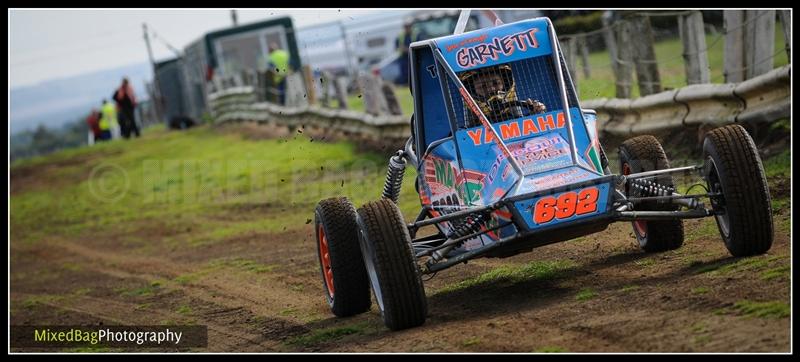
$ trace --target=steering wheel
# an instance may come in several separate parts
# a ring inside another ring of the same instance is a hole
[[[528,111],[528,115],[546,112],[548,108],[544,104],[538,101],[533,101],[533,103],[529,103],[524,101],[516,100],[512,100],[502,103],[503,107],[513,107],[517,106],[524,110]],[[544,112],[537,112],[535,105],[538,102],[544,106]]]
[[[504,105],[518,106],[530,109],[531,107],[531,105],[525,102],[518,100],[512,100],[510,101],[504,102]]]

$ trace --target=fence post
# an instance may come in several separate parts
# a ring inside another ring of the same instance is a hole
[[[388,107],[381,88],[380,80],[368,73],[364,72],[358,72],[357,81],[358,85],[361,90],[364,103],[365,113],[375,115],[379,115],[388,113]]]
[[[616,59],[618,59],[618,54],[615,34],[614,29],[611,22],[611,11],[606,11],[602,17],[602,23],[604,28],[603,32],[602,32],[606,48],[608,49],[611,60],[611,65],[616,75],[616,70],[617,64]]]
[[[339,105],[339,109],[348,109],[348,102],[347,81],[345,77],[338,77],[335,81],[335,95]]]
[[[636,16],[631,19],[631,37],[633,52],[633,58],[635,63],[640,96],[644,96],[661,92],[661,87],[654,47],[654,38],[649,17],[645,16]]]
[[[287,75],[285,81],[286,82],[285,89],[285,101],[283,106],[292,107],[299,107],[307,105],[307,100],[304,95],[306,91],[302,73],[292,73]]]
[[[633,62],[633,53],[631,41],[631,26],[629,21],[623,20],[618,23],[616,31],[616,44],[618,44],[616,56],[612,56],[613,69],[615,73],[616,93],[616,98],[631,98],[631,93]]]
[[[265,72],[261,71],[256,71],[256,79],[254,87],[256,94],[256,98],[257,102],[262,102],[266,100],[265,87]]]
[[[225,89],[224,82],[222,78],[218,76],[214,76],[212,79],[212,83],[213,87],[212,92],[217,92]]]
[[[314,76],[310,66],[305,64],[302,68],[304,79],[308,104],[316,104],[316,90]]]
[[[331,83],[333,78],[328,71],[322,71],[320,80],[321,88],[321,106],[327,108],[330,106],[330,90],[332,85]]]
[[[255,75],[254,77],[255,70],[249,69],[245,69],[241,71],[242,82],[244,86],[254,86],[255,84]]]
[[[370,89],[376,93],[376,99],[378,104],[378,108],[379,112],[378,115],[391,114],[389,102],[386,95],[387,95],[383,80],[380,76],[376,76],[373,74],[368,73],[368,78],[371,83]]]
[[[590,66],[589,61],[589,48],[587,42],[586,36],[582,36],[578,38],[578,46],[580,49],[581,58],[583,66],[583,74],[586,79],[591,78]]]
[[[710,83],[710,71],[706,46],[704,25],[701,11],[695,11],[688,15],[678,17],[679,29],[680,35],[683,45],[684,62],[686,74],[687,84],[703,84]]]
[[[249,85],[248,82],[247,71],[246,69],[242,69],[239,73],[240,83],[242,83],[238,86],[245,86]]]
[[[746,26],[744,47],[746,56],[745,62],[747,66],[746,73],[746,79],[750,79],[754,77],[768,72],[773,69],[774,62],[772,57],[775,52],[774,46],[775,26],[775,10],[748,10],[745,14],[747,21],[751,21]]]
[[[790,49],[791,47],[791,15],[789,10],[780,10],[779,13],[782,26],[784,34],[785,46],[787,54],[787,58],[791,59]]]
[[[385,82],[381,80],[381,88],[388,107],[389,114],[394,115],[403,115],[402,107],[400,105],[393,87],[390,82]]]
[[[725,39],[724,58],[724,74],[726,83],[738,83],[745,79],[744,75],[743,38],[744,29],[742,27],[744,20],[744,10],[723,10]]]
[[[561,42],[564,47],[563,51],[567,67],[569,73],[573,83],[577,92],[578,87],[577,74],[576,70],[577,66],[577,46],[575,37],[570,37]]]
[[[266,70],[259,73],[259,83],[260,101],[263,101],[277,104],[279,99],[276,88],[275,89],[276,84],[274,82],[274,74],[275,74],[273,70]]]
[[[725,10],[724,14],[726,34],[725,53],[725,69],[726,83],[737,83],[768,72],[773,68],[774,42],[775,10]]]

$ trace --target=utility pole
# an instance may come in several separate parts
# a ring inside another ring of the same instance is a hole
[[[237,18],[237,14],[235,9],[231,10],[231,16],[233,24],[233,26],[237,26],[238,24]]]
[[[338,21],[342,35],[344,41],[345,55],[347,59],[348,68],[348,73],[352,79],[356,73],[353,64],[352,54],[349,47],[349,43],[347,33],[344,25],[342,21]]]
[[[160,100],[160,90],[157,71],[156,70],[155,64],[150,44],[147,26],[145,22],[143,25],[144,38],[147,48],[149,60],[151,64],[153,71],[153,93],[151,101],[153,102],[157,120],[158,122],[162,122],[161,116],[162,116]]]

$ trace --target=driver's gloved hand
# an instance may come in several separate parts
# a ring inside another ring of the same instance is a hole
[[[547,112],[547,110],[546,106],[542,102],[528,98],[528,99],[524,101],[524,102],[533,113],[543,113]]]
[[[486,104],[488,108],[489,112],[485,114],[489,121],[494,123],[495,122],[501,121],[502,115],[506,112],[506,108],[505,101],[502,95],[496,95],[490,98],[489,98]]]
[[[504,103],[502,99],[491,99],[488,101],[488,105],[491,110],[497,112],[497,111],[501,111],[504,107]]]

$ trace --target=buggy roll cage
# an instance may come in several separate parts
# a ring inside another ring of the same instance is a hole
[[[421,270],[422,274],[431,274],[492,251],[520,238],[541,234],[542,230],[518,230],[515,234],[500,239],[493,243],[447,258],[441,252],[468,240],[502,228],[514,223],[514,221],[504,223],[466,235],[447,236],[439,229],[437,233],[416,238],[416,233],[423,227],[440,223],[488,215],[504,207],[511,207],[514,201],[524,197],[528,198],[547,193],[552,193],[570,187],[578,187],[590,181],[576,183],[509,198],[505,198],[483,206],[423,205],[418,215],[413,222],[406,225],[412,238],[412,244],[416,258],[432,256]],[[637,197],[628,197],[620,189],[633,182],[670,174],[695,172],[702,176],[708,173],[709,164],[705,164],[643,172],[626,175],[604,175],[603,179],[613,180],[614,188],[609,194],[611,211],[599,219],[609,222],[616,221],[656,220],[701,218],[717,214],[714,210],[705,207],[699,198],[715,198],[721,195],[711,192],[683,195],[670,189],[655,196]],[[437,38],[413,43],[410,47],[429,46],[433,53],[436,72],[444,98],[447,89],[444,74],[457,87],[465,104],[477,117],[486,132],[492,132],[494,141],[505,156],[519,177],[514,188],[516,192],[521,187],[526,176],[517,160],[511,153],[502,138],[446,60],[436,44]],[[603,169],[599,172],[587,167],[578,156],[567,88],[568,85],[575,95],[575,105],[582,116],[585,112],[579,105],[573,83],[565,80],[565,72],[569,77],[568,70],[562,67],[563,56],[552,22],[545,17],[559,89],[559,94],[563,107],[570,151],[571,164],[567,167],[578,167],[591,173],[603,175]],[[403,149],[391,158],[387,187],[392,171],[392,163],[405,165],[408,161],[418,172],[421,165],[420,160],[430,153],[433,148],[445,141],[454,137],[457,129],[452,102],[444,102],[447,108],[448,120],[451,131],[450,135],[431,142],[419,158],[415,151],[422,143],[416,135],[424,134],[423,125],[412,118],[412,134],[406,142]],[[687,207],[689,210],[667,211],[635,211],[635,204],[645,201],[653,201],[676,204]],[[470,10],[462,10],[453,35],[463,33]],[[416,68],[411,66],[412,94],[417,96]],[[533,248],[560,241],[544,238],[533,243]],[[458,210],[434,217],[430,211],[446,210]],[[495,26],[502,23],[493,11],[489,11],[494,17]],[[461,155],[457,145],[456,150],[460,163]]]
[[[435,59],[437,77],[441,85],[442,95],[447,100],[446,92],[447,88],[444,75],[457,87],[467,107],[473,112],[485,129],[493,134],[493,140],[497,143],[498,147],[507,157],[516,173],[522,178],[524,173],[517,159],[511,155],[506,144],[491,124],[471,94],[466,90],[465,86],[445,59],[436,43],[439,38],[420,41],[411,44],[411,48],[422,46],[427,46],[431,48]],[[557,77],[558,95],[563,106],[572,166],[577,166],[589,172],[597,174],[598,172],[588,167],[578,157],[573,126],[573,122],[567,90],[568,85],[573,94],[577,95],[572,82],[567,82],[564,74],[569,70],[562,67],[563,55],[561,48],[556,36],[554,27],[549,18],[541,18],[546,21],[549,40],[553,48],[550,55],[552,57]],[[451,130],[451,138],[458,128],[453,115],[455,111],[451,102],[445,102],[449,115],[448,120]],[[454,35],[463,33],[470,10],[463,10],[457,23]],[[495,26],[503,23],[492,10],[486,10],[487,15],[494,20]],[[412,127],[415,134],[423,134],[422,123],[416,122]],[[575,106],[582,116],[584,112],[580,106],[576,95]],[[412,66],[411,73],[412,80],[416,78],[416,70]],[[410,141],[416,146],[422,145],[415,139]],[[431,149],[429,144],[422,156],[426,155]],[[412,81],[412,89],[416,87],[416,81]],[[420,91],[415,89],[412,93],[416,94]],[[419,168],[419,163],[414,166]],[[518,188],[523,183],[518,183]]]

